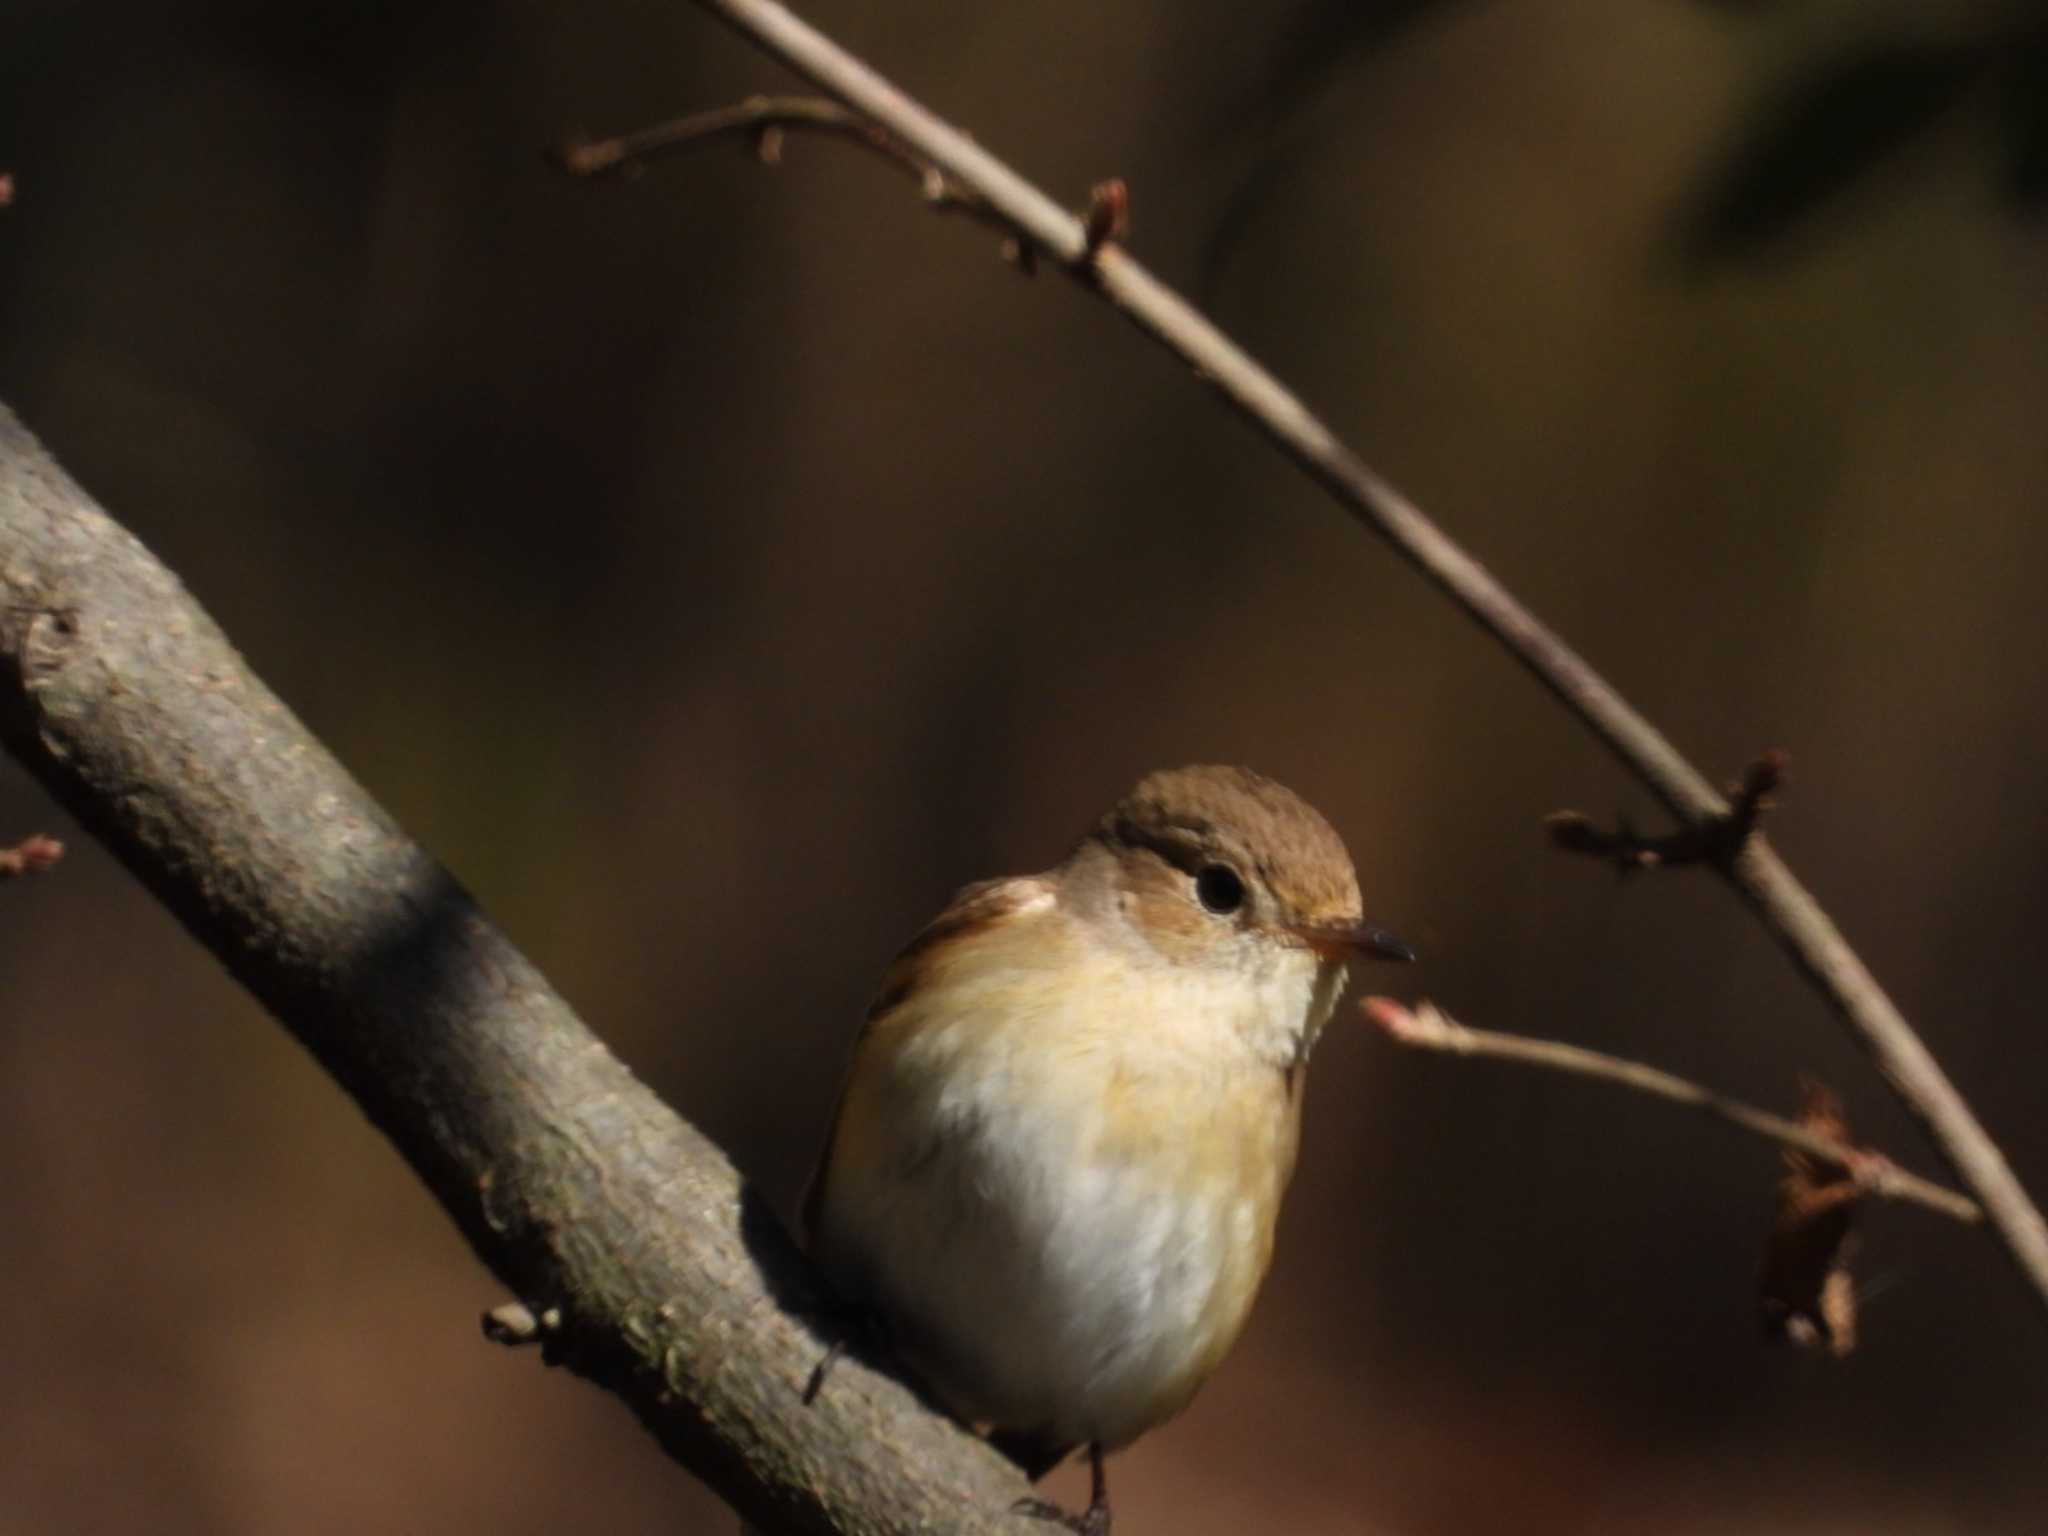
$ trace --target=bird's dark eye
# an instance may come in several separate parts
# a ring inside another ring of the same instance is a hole
[[[1210,912],[1221,915],[1235,912],[1242,906],[1246,894],[1242,880],[1233,869],[1224,864],[1210,864],[1200,869],[1195,876],[1195,889],[1199,902]]]

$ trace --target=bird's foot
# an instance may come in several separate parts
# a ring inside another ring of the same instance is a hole
[[[1075,1514],[1052,1502],[1034,1498],[1019,1499],[1011,1508],[1012,1513],[1061,1526],[1079,1536],[1109,1536],[1111,1528],[1110,1512],[1106,1501],[1093,1503],[1083,1512]]]

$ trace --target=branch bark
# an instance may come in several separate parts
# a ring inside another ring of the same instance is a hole
[[[1116,243],[1091,244],[1083,222],[994,156],[773,0],[694,0],[773,56],[922,156],[951,182],[978,198],[1078,282],[1106,299],[1141,331],[1186,364],[1369,529],[1380,535],[1498,641],[1574,714],[1689,828],[1725,822],[1731,808],[1706,779],[1559,636],[1519,604],[1490,573],[1347,447],[1302,401]],[[2048,1225],[1961,1095],[1824,911],[1758,833],[1718,866],[1800,971],[1826,1000],[1985,1210],[1990,1224],[2048,1318]]]
[[[1008,1508],[1030,1490],[1012,1464],[862,1358],[842,1358],[814,1406],[799,1405],[805,1382],[837,1331],[828,1294],[779,1223],[716,1147],[664,1106],[599,1042],[455,881],[392,822],[249,669],[173,575],[93,503],[0,405],[0,743],[120,859],[343,1085],[439,1200],[486,1264],[539,1316],[548,1316],[547,1356],[622,1397],[673,1457],[757,1522],[788,1533],[1018,1532]]]

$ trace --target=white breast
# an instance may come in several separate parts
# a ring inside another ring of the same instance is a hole
[[[1271,1225],[1293,1160],[1293,1112],[1280,1069],[1251,1053],[1261,1030],[1298,1036],[1331,998],[1311,963],[1281,967],[1255,984],[1218,990],[1206,978],[1100,951],[1066,958],[1054,986],[1040,968],[995,964],[952,975],[904,1005],[918,1012],[868,1041],[850,1086],[813,1237],[819,1257],[842,1284],[889,1319],[899,1348],[963,1417],[1067,1440],[1122,1444],[1180,1409],[1239,1330],[1270,1253]]]

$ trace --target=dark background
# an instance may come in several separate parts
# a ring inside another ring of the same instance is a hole
[[[196,591],[271,684],[470,886],[612,1045],[790,1208],[825,1120],[851,1028],[891,951],[964,880],[1042,867],[1145,768],[1188,760],[1248,761],[1300,789],[1349,839],[1373,910],[1425,952],[1418,971],[1374,977],[1481,1023],[1617,1049],[1783,1107],[1802,1068],[1841,1086],[1867,1138],[1926,1168],[1925,1143],[1729,893],[1697,873],[1628,881],[1545,850],[1538,818],[1563,804],[1656,821],[1643,796],[1525,676],[1167,361],[1055,277],[1018,278],[982,229],[926,215],[897,173],[837,143],[795,141],[772,173],[729,146],[596,186],[553,173],[541,147],[783,87],[787,78],[684,3],[12,3],[0,41],[0,158],[18,198],[0,217],[0,394]],[[1136,250],[1233,328],[1718,777],[1780,743],[1796,774],[1774,832],[2036,1189],[2048,1190],[2036,976],[2043,923],[2048,387],[2048,61],[2038,6],[1844,0],[1467,3],[812,0],[807,14],[1065,198],[1114,173],[1133,186]],[[1116,1462],[1118,1505],[1131,1532],[2019,1532],[2039,1529],[2044,1321],[1990,1239],[1902,1210],[1866,1221],[1864,1349],[1841,1364],[1763,1348],[1751,1296],[1777,1160],[1706,1122],[1583,1084],[1397,1053],[1342,1017],[1324,1044],[1278,1264],[1246,1340],[1189,1414]],[[0,889],[0,1531],[726,1530],[726,1516],[604,1396],[477,1339],[495,1286],[356,1111],[104,855],[81,840],[54,876]],[[18,769],[0,763],[0,838],[73,831]]]

